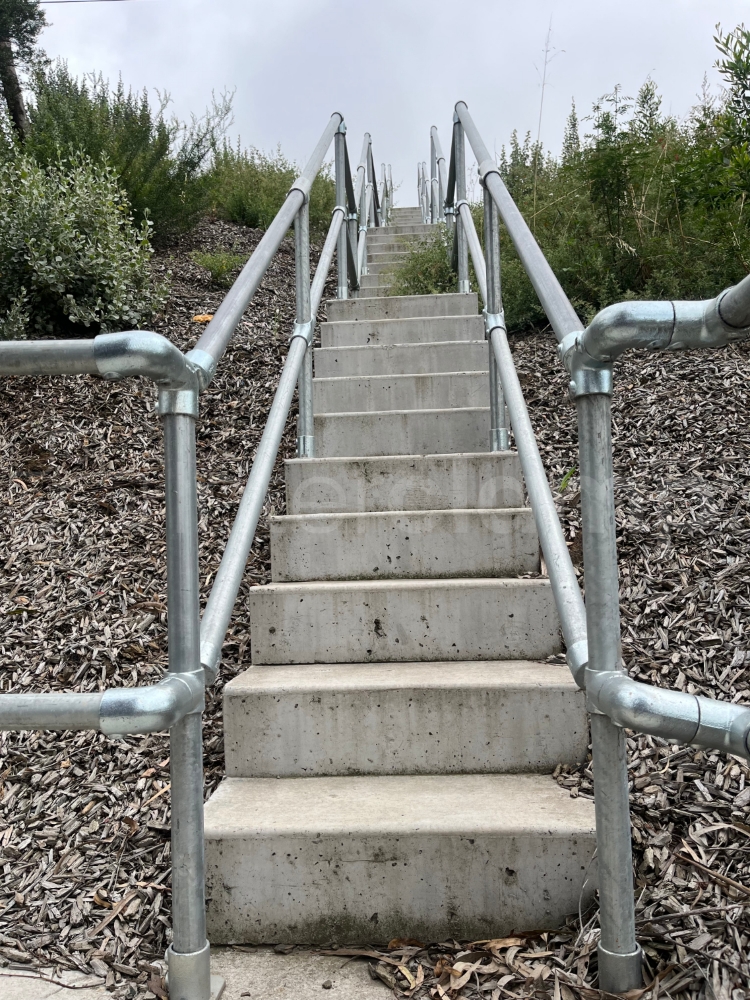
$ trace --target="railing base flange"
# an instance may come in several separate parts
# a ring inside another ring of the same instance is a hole
[[[642,952],[639,945],[634,953],[618,954],[607,951],[599,942],[597,949],[598,954],[599,988],[610,993],[621,993],[642,987]]]

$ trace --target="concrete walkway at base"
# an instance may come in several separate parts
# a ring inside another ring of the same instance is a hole
[[[278,955],[270,947],[248,948],[212,948],[212,972],[225,978],[226,986],[220,1000],[304,1000],[329,997],[339,1000],[385,1000],[390,992],[385,985],[370,978],[366,962],[317,954],[312,950],[300,948],[287,955]],[[103,986],[80,988],[93,977],[72,975],[67,980],[74,989],[52,984],[36,976],[0,968],[0,997],[5,1000],[111,1000],[112,996]]]

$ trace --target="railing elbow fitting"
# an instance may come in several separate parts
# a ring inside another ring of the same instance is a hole
[[[675,301],[673,305],[675,312],[675,330],[667,350],[678,350],[720,348],[731,342],[749,338],[750,330],[747,326],[737,327],[727,322],[722,313],[722,303],[732,295],[735,289],[729,288],[715,298],[707,301]]]
[[[597,671],[586,668],[586,692],[590,708],[609,717],[615,725],[686,744],[694,743],[700,722],[700,711],[697,698],[692,695],[651,686],[632,680],[627,674],[617,671]]]
[[[203,671],[196,673],[169,673],[160,683],[150,686],[108,689],[102,696],[99,714],[99,728],[103,733],[112,736],[158,732],[167,730],[185,716],[204,709],[204,694]]]
[[[177,347],[160,334],[148,331],[128,331],[123,333],[101,334],[93,340],[94,358],[101,377],[109,381],[117,381],[130,376],[144,376],[154,381],[159,389],[159,415],[184,414],[197,417],[197,399],[200,383],[196,365],[182,354]]]
[[[668,345],[673,335],[675,320],[674,305],[670,302],[622,302],[607,307],[599,312],[581,335],[581,350],[596,362],[613,362],[627,349],[664,350]]]
[[[716,749],[750,759],[750,708],[672,690],[659,688],[633,680],[624,673],[613,671],[595,671],[587,668],[585,673],[587,699],[591,710],[608,716],[615,725],[687,745],[693,745]]]
[[[722,750],[750,760],[750,708],[708,698],[696,697],[700,716],[697,732],[692,742],[697,745]]]

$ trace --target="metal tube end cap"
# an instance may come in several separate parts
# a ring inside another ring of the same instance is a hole
[[[640,989],[643,983],[642,970],[642,951],[639,945],[634,952],[623,954],[618,954],[610,952],[599,943],[597,947],[599,975],[599,990],[611,993],[623,993],[633,989]]]

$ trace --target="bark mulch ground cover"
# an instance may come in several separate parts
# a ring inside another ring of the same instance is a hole
[[[0,400],[0,526],[4,572],[0,578],[0,691],[83,689],[156,681],[166,666],[163,466],[153,387],[145,383],[115,385],[82,378],[6,380]],[[615,399],[615,461],[622,588],[623,644],[628,670],[647,682],[743,703],[750,699],[750,641],[744,632],[750,598],[750,427],[746,381],[750,348],[741,346],[707,354],[629,357],[618,363]],[[170,937],[169,746],[164,734],[113,741],[93,734],[0,734],[0,972],[36,968],[53,979],[70,970],[95,975],[119,997],[162,996],[164,991],[158,964]],[[638,931],[647,959],[648,998],[744,1000],[750,987],[746,950],[750,934],[750,768],[739,758],[629,735]],[[212,387],[202,398],[198,437],[202,594],[207,596],[270,405],[293,322],[293,247],[287,239],[245,317]],[[396,993],[413,996],[592,1000],[596,990],[597,911],[572,915],[564,927],[480,943],[393,941],[387,947],[329,948],[347,957],[355,950]],[[574,560],[582,574],[574,413],[550,333],[513,338],[513,351]],[[184,349],[194,344],[201,326],[192,317],[213,312],[224,294],[190,255],[196,249],[249,254],[261,234],[225,224],[207,223],[156,258],[155,268],[172,272],[172,297],[156,328]],[[209,696],[204,728],[207,795],[223,776],[221,686],[235,675],[249,645],[249,626],[241,600],[224,649],[220,680]],[[267,515],[284,510],[282,468],[278,462],[244,585],[267,582],[270,568]],[[574,796],[593,796],[592,765],[558,768],[555,779]],[[293,418],[283,442],[284,455],[293,453]]]

